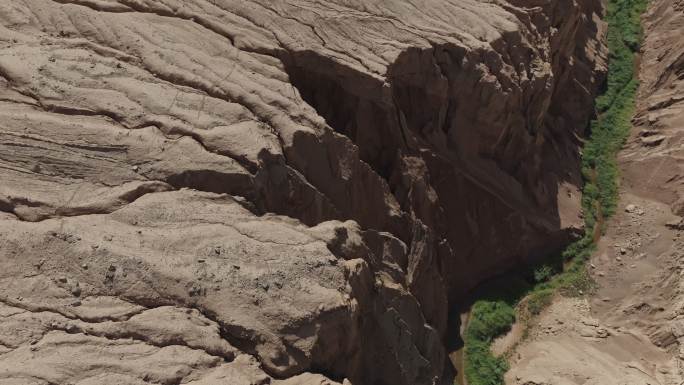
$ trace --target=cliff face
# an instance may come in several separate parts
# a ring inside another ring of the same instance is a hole
[[[355,384],[427,384],[439,381],[447,370],[442,340],[446,327],[448,303],[496,272],[564,244],[580,226],[578,147],[604,73],[603,27],[595,1],[340,1],[18,0],[0,4],[0,138],[0,279],[3,322],[0,328],[0,364],[4,378],[45,383],[315,383],[348,380]]]
[[[649,276],[641,288],[638,298],[649,306],[664,310],[647,314],[639,314],[639,319],[633,321],[653,344],[666,350],[674,356],[672,369],[669,373],[671,383],[680,382],[684,374],[684,285],[682,269],[684,262],[684,245],[681,238],[684,227],[684,193],[682,173],[684,169],[683,155],[684,131],[684,43],[681,38],[684,28],[684,2],[676,0],[659,0],[651,2],[643,20],[645,32],[639,75],[640,84],[636,114],[633,120],[634,128],[621,157],[624,186],[636,195],[657,203],[661,207],[657,224],[667,229],[658,229],[670,243],[653,253],[658,259],[656,280]]]
[[[386,181],[407,222],[421,221],[436,236],[440,274],[448,278],[449,289],[458,295],[485,275],[505,268],[513,260],[561,244],[580,223],[578,216],[577,142],[591,113],[594,93],[603,76],[604,51],[599,42],[602,28],[594,10],[582,4],[557,2],[531,8],[506,4],[447,4],[417,13],[403,9],[396,3],[376,11],[392,21],[410,13],[411,35],[394,22],[360,21],[356,35],[346,37],[341,43],[330,37],[331,43],[319,52],[291,50],[286,59],[286,71],[306,102],[337,132],[351,139],[358,147],[361,159]],[[401,236],[412,230],[395,231],[390,219],[380,221],[375,213],[368,219],[366,210],[356,213],[354,208],[347,214],[365,227],[382,228]],[[385,53],[383,33],[410,47],[401,50],[386,64],[379,57]],[[338,51],[358,53],[358,65],[341,63],[333,59]],[[313,30],[336,28],[325,19],[318,18]],[[378,60],[382,67],[371,65]]]
[[[554,302],[530,327],[525,341],[518,346],[506,378],[506,384],[563,384],[575,378],[582,378],[584,382],[606,385],[653,383],[668,385],[681,384],[684,377],[684,240],[684,194],[682,173],[684,169],[684,80],[684,3],[680,0],[651,0],[641,19],[645,31],[638,61],[639,87],[630,136],[619,155],[620,181],[618,210],[609,221],[590,261],[590,271],[596,283],[595,293],[584,298],[564,298]]]
[[[643,195],[652,196],[662,202],[671,206],[674,213],[684,217],[684,200],[681,175],[682,165],[678,155],[682,137],[681,131],[684,94],[684,83],[681,78],[684,68],[684,43],[679,37],[684,28],[683,18],[684,4],[680,1],[654,1],[644,17],[645,37],[641,62],[647,64],[641,66],[639,75],[640,85],[637,110],[634,120],[636,129],[629,141],[623,156],[625,180],[629,187]],[[644,177],[649,182],[644,184]]]

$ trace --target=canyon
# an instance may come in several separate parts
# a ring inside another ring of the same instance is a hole
[[[653,0],[643,16],[644,40],[640,51],[638,79],[640,83],[630,135],[618,158],[620,169],[620,201],[616,215],[608,223],[607,229],[589,263],[589,269],[597,285],[596,293],[584,298],[560,298],[528,328],[530,336],[512,354],[512,369],[506,376],[506,384],[646,384],[679,385],[684,382],[684,336],[682,329],[684,318],[684,257],[682,239],[682,157],[682,103],[683,84],[681,80],[683,45],[680,37],[684,26],[684,3],[676,1]]]
[[[453,311],[478,285],[515,267],[543,260],[583,234],[581,156],[590,121],[597,116],[593,103],[604,87],[608,69],[607,27],[602,4],[591,0],[405,0],[8,0],[0,8],[0,384],[346,384],[452,384],[457,373],[448,357],[447,334],[460,323]],[[660,367],[637,366],[664,385],[676,380],[681,359],[672,355],[681,341],[681,266],[678,219],[683,215],[680,162],[682,7],[679,0],[653,0],[647,14],[635,131],[621,157],[624,198],[594,261],[607,281],[594,299],[558,299],[540,318],[541,325],[568,309],[580,309],[576,323],[596,318],[629,329]],[[561,385],[559,370],[545,372],[554,356],[577,369],[584,337],[567,333],[579,349],[566,355],[553,335],[533,328],[506,378],[512,383]],[[630,257],[648,253],[630,283],[665,282],[627,290],[615,258],[627,247]],[[671,241],[651,247],[650,237],[637,247],[624,241],[657,234]],[[603,320],[614,312],[618,305],[620,321]],[[645,307],[633,301],[650,297]],[[596,359],[615,356],[601,351]]]

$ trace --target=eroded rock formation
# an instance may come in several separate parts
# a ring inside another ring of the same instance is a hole
[[[640,86],[637,102],[637,110],[634,120],[636,129],[623,154],[625,181],[631,188],[646,195],[654,196],[658,200],[671,206],[675,214],[684,216],[684,202],[681,173],[682,165],[677,156],[681,140],[681,130],[684,95],[681,75],[684,70],[684,42],[679,37],[684,28],[684,3],[676,0],[653,1],[644,17],[645,35],[639,76]],[[645,177],[648,183],[643,183]]]
[[[534,255],[558,248],[580,229],[578,146],[605,70],[604,30],[596,1],[416,1],[51,0],[11,0],[0,3],[0,278],[2,309],[0,327],[0,380],[10,383],[316,384],[349,381],[354,384],[430,384],[449,379],[443,345],[449,299],[456,299],[480,281]]]
[[[682,181],[682,152],[684,113],[684,40],[684,2],[676,0],[652,0],[642,18],[644,37],[639,59],[639,89],[631,134],[620,154],[620,200],[618,212],[609,222],[607,228],[590,263],[590,270],[597,283],[597,293],[587,299],[563,299],[555,303],[531,327],[528,339],[517,350],[506,384],[568,384],[579,378],[586,383],[613,385],[629,383],[657,383],[665,385],[681,385],[684,376],[684,243],[682,239],[684,208]]]
[[[684,41],[680,38],[684,28],[684,2],[677,0],[658,0],[650,3],[648,12],[643,17],[645,33],[639,76],[640,84],[636,114],[634,120],[635,127],[621,158],[625,186],[636,195],[652,200],[665,207],[658,224],[665,229],[660,231],[666,235],[674,233],[672,243],[657,252],[659,270],[654,275],[656,284],[649,280],[642,286],[638,297],[647,302],[647,308],[661,311],[648,311],[642,307],[634,321],[654,345],[666,350],[680,360],[675,363],[678,370],[671,370],[673,384],[684,375],[684,284],[682,268],[684,261],[683,245],[680,239],[684,224],[684,194],[682,172],[684,165],[681,157],[684,134],[682,127],[684,120]],[[635,308],[642,304],[636,303]]]

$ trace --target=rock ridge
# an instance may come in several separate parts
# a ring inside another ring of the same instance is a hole
[[[520,262],[560,247],[580,230],[579,147],[606,69],[600,6],[590,1],[438,1],[434,2],[166,0],[19,0],[0,5],[0,178],[0,283],[4,292],[0,340],[0,379],[37,383],[274,383],[433,384],[449,380],[443,343],[449,305],[483,279]],[[141,359],[107,367],[118,354]]]

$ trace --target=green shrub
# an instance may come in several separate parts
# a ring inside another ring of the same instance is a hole
[[[490,350],[491,343],[496,337],[507,332],[515,321],[515,309],[511,304],[503,300],[479,300],[472,306],[470,317],[464,340],[465,344],[465,373],[470,385],[498,385],[503,383],[503,377],[508,369],[508,365],[504,357],[494,357]]]
[[[528,296],[527,301],[527,309],[531,314],[536,315],[540,314],[542,310],[550,305],[555,291],[551,288],[545,288],[547,289],[538,290],[533,292]]]
[[[631,120],[634,110],[634,101],[638,85],[635,75],[635,53],[638,49],[642,33],[639,16],[646,10],[647,0],[611,0],[608,5],[607,17],[609,25],[607,41],[609,50],[609,67],[606,92],[597,98],[596,105],[600,116],[591,123],[591,135],[585,146],[583,153],[583,173],[587,183],[584,190],[585,211],[592,214],[593,219],[596,219],[595,204],[599,206],[603,215],[607,217],[614,213],[618,196],[618,169],[616,156],[628,135],[631,127]]]
[[[465,374],[470,385],[499,385],[504,383],[504,376],[509,368],[507,361],[502,357],[494,357],[490,350],[490,343],[478,340],[466,340],[466,350],[467,358],[465,368]]]
[[[554,271],[552,267],[548,265],[542,265],[534,270],[534,279],[536,283],[542,283],[547,281],[551,278],[554,273]]]
[[[482,341],[489,342],[494,338],[508,331],[515,320],[515,310],[511,305],[503,301],[482,300],[477,302],[473,305],[467,333],[474,338]]]

